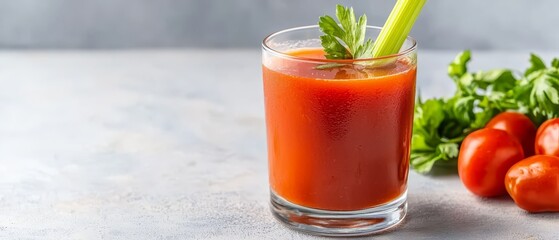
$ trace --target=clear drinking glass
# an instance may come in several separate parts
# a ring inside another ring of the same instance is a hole
[[[417,60],[415,40],[408,36],[400,53],[379,58],[352,60],[331,60],[325,59],[319,38],[322,34],[317,26],[307,26],[277,32],[264,39],[262,56],[271,200],[271,209],[274,216],[282,222],[293,228],[314,234],[330,236],[353,236],[375,233],[395,226],[403,220],[407,210],[407,182],[409,166],[410,145],[414,107]],[[376,39],[382,28],[369,26],[367,30],[368,37]]]

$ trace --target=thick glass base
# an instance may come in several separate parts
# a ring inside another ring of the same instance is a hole
[[[291,228],[312,234],[326,236],[359,236],[377,233],[391,229],[401,223],[407,212],[407,192],[391,202],[378,206],[372,208],[355,211],[332,211],[309,208],[294,204],[278,196],[271,190],[271,211],[276,218]]]

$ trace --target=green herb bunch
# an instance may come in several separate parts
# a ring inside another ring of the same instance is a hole
[[[455,95],[449,98],[434,98],[426,100],[418,99],[415,110],[412,140],[411,165],[417,172],[424,173],[430,172],[434,166],[456,168],[458,155],[461,142],[471,132],[484,127],[489,120],[499,113],[506,111],[515,111],[523,113],[529,117],[538,125],[547,119],[559,117],[559,59],[554,59],[549,67],[545,65],[541,58],[532,54],[530,60],[530,66],[522,76],[518,76],[510,69],[497,69],[473,73],[468,71],[467,65],[471,58],[470,51],[463,51],[450,64],[447,72],[456,85]]]

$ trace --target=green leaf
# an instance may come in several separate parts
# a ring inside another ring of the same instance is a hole
[[[474,80],[479,88],[486,90],[490,87],[494,91],[506,91],[510,90],[516,86],[517,80],[511,70],[505,69],[494,69],[496,70],[482,71],[479,72],[474,75]]]
[[[365,40],[365,37],[367,25],[367,17],[366,15],[362,15],[359,19],[359,20],[356,27],[354,39],[354,46],[356,50],[359,47],[364,47],[362,46]],[[369,38],[368,41],[372,42],[371,38],[370,40]]]
[[[467,72],[467,65],[471,58],[470,55],[471,54],[469,50],[467,50],[458,54],[455,59],[451,62],[448,68],[448,75],[453,79],[458,79]]]
[[[457,122],[452,120],[450,115],[447,115],[449,103],[443,99],[429,99],[424,102],[419,98],[416,106],[414,118],[412,140],[412,148],[410,165],[418,172],[423,173],[428,173],[433,167],[436,162],[440,160],[447,160],[454,161],[457,150],[452,152],[452,144],[446,138],[446,136],[440,136],[451,130],[444,130],[447,126],[451,126]],[[453,131],[456,128],[451,127]]]
[[[444,103],[442,100],[434,99],[430,99],[426,101],[425,101],[420,108],[418,108],[420,118],[419,121],[426,125],[431,126],[438,126],[444,119],[444,113],[443,109]]]
[[[424,174],[429,173],[432,169],[435,163],[439,160],[439,156],[438,156],[434,153],[412,153],[410,156],[410,164],[416,172]]]
[[[320,37],[321,41],[321,43],[326,53],[325,57],[328,59],[338,59],[347,57],[350,54],[344,46],[340,43],[338,41],[336,38],[330,35],[325,35]]]
[[[458,144],[454,143],[442,143],[444,144],[439,144],[437,147],[437,151],[440,155],[442,160],[449,160],[456,159],[458,156],[459,152],[459,148]]]
[[[559,58],[554,58],[552,61],[551,66],[554,68],[559,68]]]
[[[498,101],[492,101],[490,96],[485,96],[478,102],[477,107],[481,110],[475,113],[475,119],[470,125],[470,129],[473,130],[484,128],[491,119],[496,115],[507,110],[512,110],[517,109],[517,105],[515,104],[510,108],[503,108],[500,106]]]
[[[426,138],[429,137],[429,133],[425,132],[422,132],[426,129],[421,128],[416,130],[415,134],[412,135],[412,147],[414,150],[414,152],[429,151],[435,150],[434,149],[428,141],[430,140]]]
[[[349,49],[349,51],[353,54],[356,47],[356,43],[357,41],[355,35],[357,27],[356,21],[354,13],[353,8],[347,8],[341,5],[336,5],[336,16],[345,32],[345,35],[340,37],[347,45]]]
[[[448,109],[451,113],[454,118],[463,126],[467,126],[474,120],[475,116],[473,112],[474,108],[474,103],[476,99],[471,96],[466,97],[456,97],[450,100],[449,103],[450,109]]]
[[[320,37],[322,45],[326,54],[326,58],[331,59],[360,59],[372,57],[373,45],[373,41],[369,39],[365,41],[367,23],[367,19],[366,15],[362,15],[357,22],[354,13],[353,8],[348,8],[341,5],[336,5],[336,16],[339,22],[339,24],[331,16],[323,16],[319,18],[319,25],[320,29],[325,35]],[[320,69],[328,69],[323,67]]]
[[[373,51],[372,47],[373,45],[373,41],[370,39],[368,39],[363,45],[359,46],[355,53],[355,56],[357,59],[372,58]]]
[[[437,162],[442,161],[449,162],[451,163],[447,165],[455,165],[458,156],[459,150],[459,145],[456,143],[442,143],[437,145],[434,149],[421,152],[416,151],[411,153],[410,158],[410,164],[416,172],[424,174],[429,173],[433,168]]]
[[[476,86],[474,83],[475,80],[473,74],[469,73],[464,73],[461,77],[454,79],[456,84],[457,84],[457,91],[455,95],[466,96],[471,95],[475,95],[476,93]]]
[[[535,110],[534,115],[542,114],[544,117],[551,118],[559,116],[559,72],[554,69],[547,69],[549,70],[538,71],[533,73],[528,76],[528,81],[532,83],[533,87],[530,93],[530,102],[529,106]]]
[[[541,70],[546,68],[546,66],[542,59],[538,56],[532,53],[530,57],[530,66],[525,72],[525,76],[527,76],[536,71]]]
[[[346,34],[345,32],[332,17],[326,15],[319,18],[319,22],[320,30],[327,35],[328,35],[339,38],[343,38]]]

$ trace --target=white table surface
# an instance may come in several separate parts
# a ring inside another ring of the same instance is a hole
[[[287,229],[272,218],[268,208],[267,167],[260,62],[260,52],[256,50],[132,50],[122,51],[0,51],[0,239],[310,239],[317,238]],[[422,176],[411,172],[409,182],[409,212],[406,221],[397,230],[375,237],[379,239],[559,239],[559,214],[528,214],[517,208],[509,198],[480,199],[467,192],[455,175],[437,176]],[[454,85],[446,75],[447,63],[451,61],[457,51],[420,51],[418,86],[424,97],[450,95]],[[522,69],[527,66],[528,52],[474,52],[472,68],[509,67]],[[548,59],[558,53],[541,54]]]

